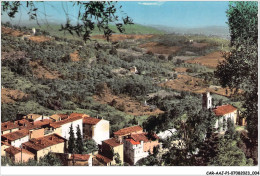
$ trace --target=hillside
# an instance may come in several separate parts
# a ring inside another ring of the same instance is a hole
[[[2,27],[2,71],[1,78],[3,87],[10,92],[4,91],[2,97],[2,121],[15,119],[18,113],[23,114],[36,113],[40,114],[69,113],[74,112],[85,113],[91,116],[100,116],[110,121],[112,132],[121,128],[135,124],[143,124],[149,116],[155,116],[167,112],[173,107],[179,107],[184,113],[189,110],[185,106],[201,107],[200,100],[201,93],[209,90],[223,96],[216,97],[215,104],[221,99],[225,102],[231,102],[227,97],[231,95],[220,88],[218,81],[214,77],[213,72],[221,56],[209,57],[211,53],[218,52],[228,49],[228,41],[214,37],[200,36],[186,36],[170,34],[163,34],[159,31],[142,26],[136,25],[128,29],[128,34],[117,34],[113,36],[116,42],[112,44],[100,38],[99,42],[93,41],[84,42],[67,35],[60,37],[55,37],[51,35],[63,35],[54,28],[50,31],[50,35],[45,34],[42,30],[35,36],[23,36],[30,34],[30,28],[24,28],[18,29]],[[12,97],[13,92],[18,92],[20,96]]]
[[[134,24],[130,25],[126,25],[125,28],[125,34],[164,34],[164,31],[157,29],[153,27],[145,26],[137,24]],[[37,29],[41,29],[39,30],[45,31],[50,33],[50,35],[60,37],[65,37],[69,38],[78,39],[78,38],[75,33],[75,36],[71,36],[68,32],[60,31],[61,27],[60,25],[54,24],[50,24],[48,25],[34,26],[30,25],[26,27],[32,28],[34,27]],[[94,27],[96,28],[92,31],[92,35],[103,35],[102,31],[99,31],[97,27]],[[110,28],[117,34],[119,34],[120,33],[116,27],[117,26],[111,25],[110,24]]]

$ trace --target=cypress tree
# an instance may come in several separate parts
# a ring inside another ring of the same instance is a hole
[[[70,135],[68,143],[68,152],[70,153],[74,153],[75,151],[75,140],[74,131],[72,125],[71,123],[71,125],[69,135]]]
[[[77,152],[80,154],[82,154],[84,149],[83,145],[83,141],[81,131],[79,127],[79,124],[77,127],[77,131],[76,135],[77,133],[76,146]]]

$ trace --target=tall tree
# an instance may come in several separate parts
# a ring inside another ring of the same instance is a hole
[[[258,145],[257,138],[258,140],[258,94],[257,96],[258,88],[258,3],[250,1],[249,2],[243,1],[239,1],[235,2],[231,2],[227,11],[228,23],[230,31],[231,39],[231,52],[224,54],[225,59],[222,63],[218,65],[215,75],[219,78],[220,82],[224,87],[228,86],[232,89],[238,90],[239,89],[243,89],[244,93],[243,92],[244,101],[243,106],[245,109],[244,115],[245,115],[247,122],[247,128],[249,136],[256,146]]]
[[[77,153],[82,154],[84,150],[83,141],[81,131],[79,126],[78,124],[77,129],[76,136],[77,134],[76,145]]]
[[[219,143],[217,149],[217,155],[213,158],[211,158],[210,165],[221,166],[242,166],[251,165],[253,164],[252,159],[247,159],[245,156],[244,152],[237,146],[237,142],[231,139],[228,139],[222,138]]]
[[[132,19],[128,16],[122,11],[122,6],[117,6],[117,2],[103,1],[77,1],[73,2],[69,2],[74,8],[78,8],[77,16],[77,20],[72,21],[68,11],[63,8],[66,15],[66,24],[62,25],[61,23],[61,30],[65,30],[72,34],[76,34],[82,37],[84,41],[89,40],[92,32],[95,28],[97,28],[104,33],[104,37],[109,41],[109,37],[115,32],[111,28],[110,24],[115,24],[119,32],[124,32],[125,30],[123,26],[129,24],[133,24]],[[45,12],[40,12],[39,7],[45,2],[25,1],[27,2],[13,1],[2,1],[1,4],[2,8],[2,12],[7,14],[10,18],[14,18],[18,12],[20,12],[22,8],[26,9],[30,19],[35,20],[39,25],[39,14],[42,13],[46,16]]]
[[[74,153],[75,151],[75,146],[76,148],[75,143],[75,139],[74,132],[72,124],[71,125],[69,133],[70,137],[69,135],[68,148],[68,152],[70,153]]]
[[[225,132],[225,136],[230,139],[234,139],[236,134],[235,128],[233,123],[230,118],[228,118],[227,123],[227,131]]]

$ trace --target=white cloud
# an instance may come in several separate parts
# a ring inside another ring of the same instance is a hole
[[[164,2],[162,1],[157,1],[155,2],[138,2],[139,5],[154,6],[160,6],[164,4]]]

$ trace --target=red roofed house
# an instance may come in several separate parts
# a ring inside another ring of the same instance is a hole
[[[111,160],[111,165],[116,165],[115,154],[118,154],[122,164],[123,164],[124,160],[124,150],[123,143],[118,140],[119,139],[113,138],[112,138],[102,141],[101,149],[99,150],[99,154],[100,154],[106,157]]]
[[[6,156],[6,154],[5,149],[9,148],[11,145],[6,142],[2,141],[1,142],[1,156]]]
[[[113,160],[110,159],[106,157],[101,154],[97,154],[93,159],[93,165],[96,166],[111,166],[111,164]]]
[[[86,154],[68,154],[68,165],[71,166],[92,166],[92,155]]]
[[[223,106],[218,106],[214,109],[213,110],[216,115],[218,118],[217,122],[216,120],[215,128],[219,129],[219,131],[226,131],[227,129],[227,122],[229,118],[234,125],[235,125],[237,121],[238,116],[237,115],[237,108],[236,108],[231,105],[221,105]]]
[[[13,132],[19,130],[19,125],[18,125],[14,122],[9,121],[1,123],[1,133],[2,135],[5,134]]]
[[[139,126],[130,126],[132,127],[127,127],[119,130],[115,132],[114,131],[114,136],[120,140],[122,141],[123,137],[126,136],[130,135],[131,134],[136,134],[143,133],[143,128]]]
[[[159,142],[159,137],[155,134],[145,133],[142,133],[138,134],[132,134],[125,138],[124,141],[124,150],[125,162],[127,162],[131,165],[137,164],[136,163],[137,161],[148,156],[150,151],[150,153],[153,153],[153,148],[160,145]]]
[[[29,131],[27,129],[23,129],[21,130],[20,130],[6,134],[2,135],[1,137],[2,141],[6,142],[11,145],[15,147],[20,147],[22,143],[27,142],[29,139]]]
[[[63,153],[65,152],[66,146],[66,139],[57,134],[53,134],[39,138],[35,138],[31,139],[27,142],[23,143],[22,147],[35,155],[35,160],[39,161],[41,157],[42,157],[50,152]]]
[[[65,114],[55,114],[51,116],[50,115],[50,119],[51,119],[57,122],[65,119],[69,117],[69,115]]]
[[[101,144],[103,140],[105,140],[109,139],[110,136],[109,131],[109,121],[102,119],[94,118],[87,116],[88,117],[84,117],[83,122],[83,130],[84,138],[92,138],[97,144]]]
[[[213,111],[218,118],[216,121],[215,128],[218,129],[219,132],[226,131],[227,129],[227,122],[229,118],[234,125],[237,123],[238,113],[237,108],[234,107],[234,106],[227,104],[229,105],[216,106],[218,107],[213,108]],[[203,99],[203,107],[207,109],[208,109],[212,107],[212,97],[211,97],[209,92],[205,93],[207,94],[203,94],[202,101]]]
[[[75,137],[76,135],[78,125],[81,131],[81,134],[83,134],[83,120],[81,116],[73,116],[75,117],[70,117],[66,119],[56,122],[54,122],[49,125],[50,127],[49,133],[56,133],[60,135],[64,138],[68,140],[70,136],[69,134],[71,125],[72,125],[74,131]]]
[[[11,158],[13,162],[27,162],[31,159],[34,159],[35,155],[27,150],[25,149],[23,149],[11,146],[12,147],[10,147],[6,149],[5,148],[6,156],[10,158]]]

